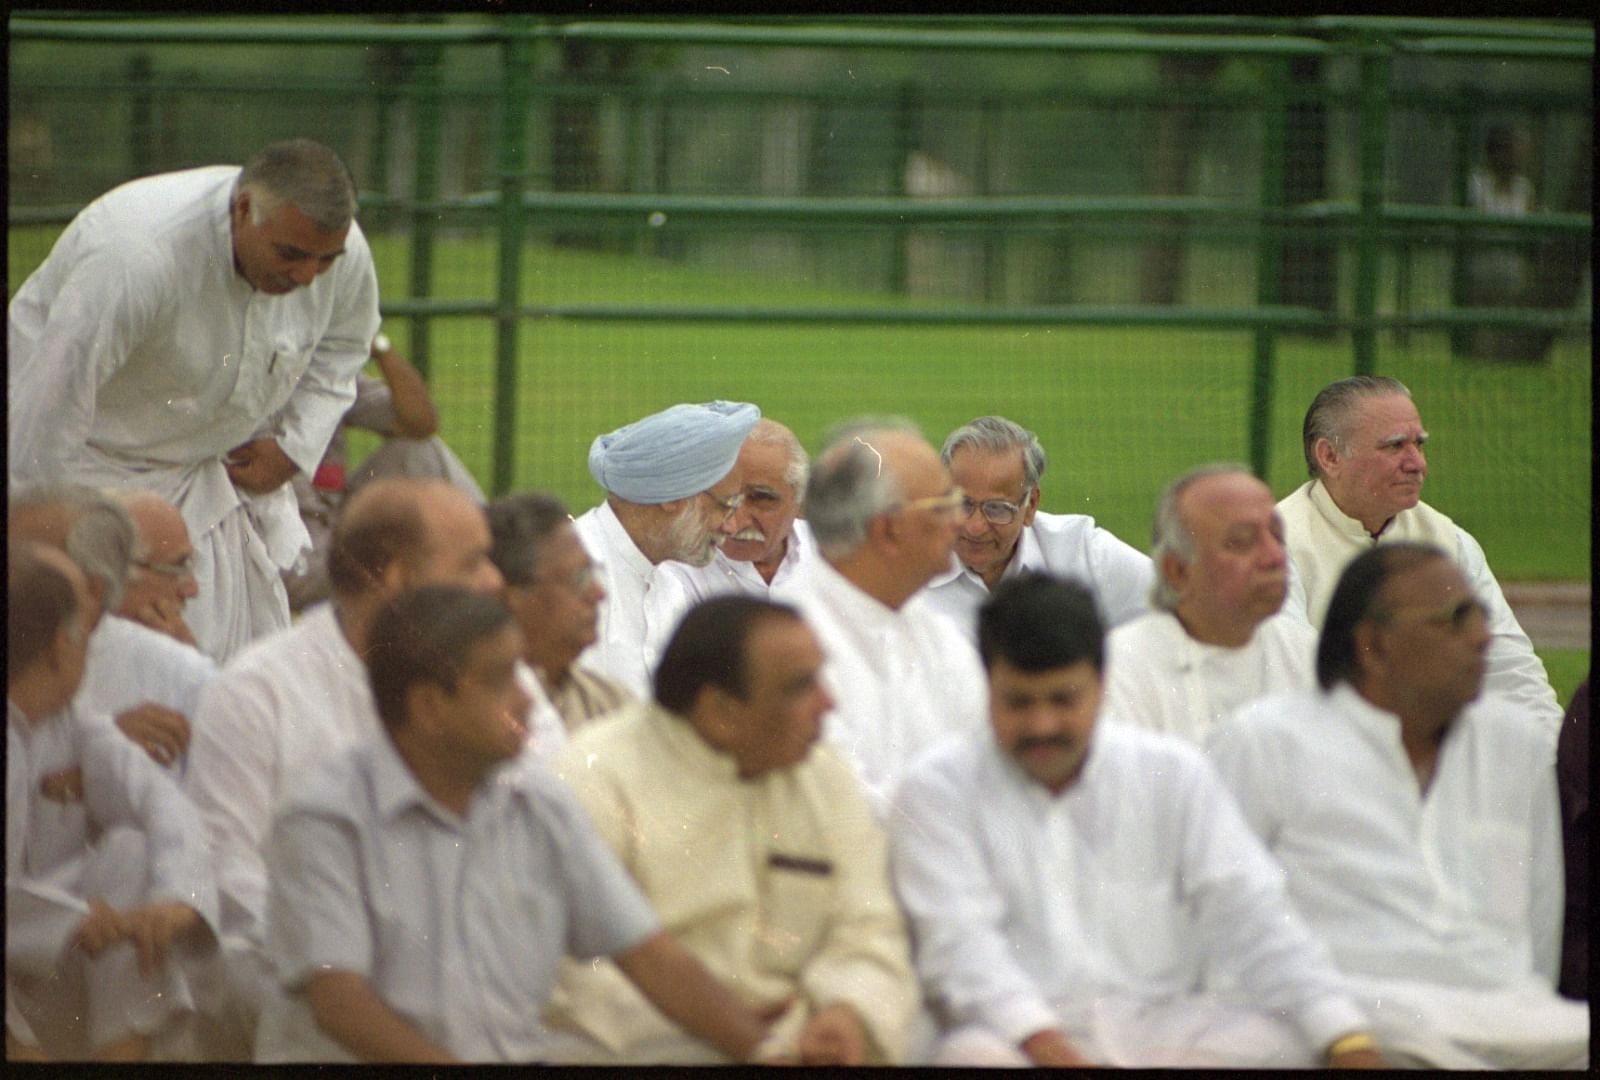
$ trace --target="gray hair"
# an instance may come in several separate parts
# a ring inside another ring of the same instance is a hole
[[[1155,572],[1150,598],[1153,607],[1159,610],[1174,611],[1181,597],[1167,580],[1163,570],[1164,559],[1170,554],[1187,565],[1196,555],[1194,537],[1189,524],[1180,510],[1181,497],[1195,482],[1211,476],[1239,473],[1254,476],[1246,466],[1236,463],[1213,463],[1194,468],[1182,474],[1170,483],[1160,496],[1156,505],[1152,528],[1151,558]]]
[[[1398,395],[1412,397],[1409,389],[1397,380],[1386,376],[1358,375],[1335,381],[1319,392],[1309,407],[1303,422],[1303,450],[1310,478],[1320,478],[1321,472],[1315,457],[1315,446],[1320,439],[1327,439],[1341,456],[1349,453],[1348,432],[1357,406],[1361,401]]]
[[[1021,451],[1023,461],[1025,489],[1030,490],[1036,488],[1046,468],[1047,460],[1046,454],[1034,433],[1003,417],[991,415],[979,417],[950,433],[945,440],[940,455],[945,467],[950,468],[955,451],[965,448],[986,453],[997,454],[1015,450]]]
[[[777,421],[762,417],[752,429],[746,440],[761,444],[777,446],[787,454],[787,463],[784,470],[783,479],[797,495],[803,497],[809,476],[809,458],[804,448],[791,430]]]
[[[344,162],[328,147],[308,139],[298,138],[271,144],[259,151],[247,161],[235,182],[233,198],[248,190],[252,196],[251,223],[258,225],[283,202],[291,204],[323,231],[337,231],[348,226],[356,216],[357,200],[354,182]]]
[[[92,488],[79,484],[58,483],[40,485],[25,489],[9,498],[8,511],[12,515],[22,510],[58,505],[68,511],[71,519],[65,540],[65,552],[90,580],[101,583],[103,610],[114,611],[120,604],[137,545],[137,532],[130,514],[119,502]]]
[[[490,502],[485,509],[492,537],[490,558],[508,585],[529,586],[539,577],[541,559],[548,540],[562,524],[570,524],[572,520],[567,508],[557,497],[541,492],[531,491],[504,495]]]
[[[865,418],[849,421],[833,429],[811,473],[805,492],[806,518],[823,555],[834,559],[850,554],[862,547],[871,518],[895,508],[904,500],[904,490],[897,476],[883,468],[881,454],[872,447],[870,437],[891,433],[921,434],[914,424],[902,418]]]

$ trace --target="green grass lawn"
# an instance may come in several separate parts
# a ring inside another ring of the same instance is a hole
[[[1133,327],[946,327],[585,321],[525,320],[518,332],[514,486],[550,489],[579,511],[600,498],[584,464],[594,435],[677,401],[724,398],[754,400],[814,449],[826,428],[860,413],[897,413],[913,417],[936,443],[952,428],[982,413],[1002,413],[1038,432],[1052,460],[1043,485],[1045,510],[1088,513],[1138,548],[1147,546],[1151,507],[1172,475],[1201,461],[1246,458],[1253,339],[1248,333]],[[1589,578],[1591,358],[1588,340],[1566,340],[1546,366],[1508,367],[1454,362],[1442,335],[1416,333],[1404,352],[1383,338],[1379,369],[1411,385],[1431,436],[1428,500],[1478,536],[1501,580]],[[529,245],[524,275],[525,302],[822,307],[945,305],[954,301],[904,300],[816,281],[818,275],[723,272],[639,255],[608,254]],[[435,319],[430,379],[444,417],[444,434],[487,488],[492,474],[494,330],[487,318]],[[1281,495],[1304,479],[1298,431],[1306,404],[1318,388],[1353,369],[1349,340],[1284,337],[1278,341],[1268,481]],[[441,238],[434,255],[436,295],[479,299],[493,295],[494,251],[483,238]],[[44,255],[55,229],[14,229],[9,232],[10,280],[15,288]],[[408,270],[405,237],[387,234],[373,240],[385,297],[403,297]],[[388,330],[404,350],[411,340],[406,320],[391,320]]]

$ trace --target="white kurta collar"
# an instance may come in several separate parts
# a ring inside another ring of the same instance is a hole
[[[640,550],[607,501],[595,509],[596,522],[605,543],[605,555],[620,566],[613,567],[613,571],[622,568],[642,582],[649,582],[656,566]]]
[[[1343,536],[1370,546],[1377,542],[1358,519],[1348,516],[1336,503],[1321,480],[1317,479],[1309,482],[1308,499],[1311,505],[1328,526]],[[1392,517],[1386,524],[1383,531],[1387,531],[1395,522]]]

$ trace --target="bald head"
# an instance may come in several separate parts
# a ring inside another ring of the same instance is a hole
[[[184,605],[199,592],[194,569],[194,553],[186,523],[177,508],[162,496],[152,491],[134,489],[109,493],[128,511],[135,529],[136,543],[133,564],[117,614],[149,624],[149,612],[163,612],[174,618],[180,617]]]
[[[391,593],[401,588],[432,584],[454,584],[484,592],[497,592],[503,581],[489,558],[491,536],[482,507],[446,481],[395,477],[377,480],[363,487],[349,500],[333,530],[328,561],[330,582],[336,597],[350,598]]]

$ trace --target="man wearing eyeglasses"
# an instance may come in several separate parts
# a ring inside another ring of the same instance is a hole
[[[1492,693],[1516,702],[1523,714],[1544,726],[1553,744],[1559,733],[1563,713],[1543,665],[1503,594],[1477,541],[1465,529],[1420,499],[1428,469],[1424,448],[1429,439],[1409,390],[1396,379],[1380,376],[1356,376],[1336,381],[1320,391],[1309,406],[1303,423],[1303,450],[1311,479],[1278,502],[1286,527],[1292,568],[1286,608],[1319,627],[1339,572],[1355,556],[1377,544],[1406,540],[1435,544],[1451,554],[1487,607],[1491,633],[1486,684]]]
[[[132,517],[137,537],[133,567],[116,613],[193,647],[196,641],[182,614],[186,603],[199,593],[195,570],[195,555],[183,517],[174,505],[153,491],[124,489],[116,495]]]
[[[1094,597],[1107,626],[1116,626],[1148,610],[1148,596],[1155,576],[1149,559],[1083,514],[1039,513],[1040,485],[1047,457],[1034,433],[1001,416],[982,416],[950,433],[942,447],[941,458],[965,493],[955,551],[960,563],[931,580],[926,594],[934,607],[954,620],[970,639],[976,641],[976,611],[999,581],[1032,570],[1081,581]]]
[[[1481,701],[1490,635],[1485,607],[1453,560],[1438,547],[1403,541],[1375,547],[1348,564],[1333,590],[1317,652],[1317,689],[1267,697],[1214,728],[1207,748],[1247,819],[1284,868],[1291,899],[1349,979],[1389,1057],[1397,1063],[1463,1069],[1567,1069],[1588,1065],[1589,1019],[1586,1004],[1557,997],[1563,895],[1561,835],[1553,755],[1547,739],[1503,700],[1487,694]]]
[[[606,494],[605,501],[574,521],[581,541],[601,566],[600,586],[611,600],[601,611],[597,640],[583,655],[584,662],[619,682],[640,698],[648,696],[654,657],[648,643],[653,640],[647,620],[648,600],[657,566],[672,559],[694,566],[707,566],[719,546],[742,527],[743,480],[737,457],[745,440],[761,414],[755,404],[715,401],[701,404],[678,404],[594,439],[587,458],[590,473]]]
[[[950,565],[962,496],[933,448],[907,420],[868,420],[844,424],[819,456],[806,486],[806,512],[821,558],[807,561],[772,597],[798,606],[828,655],[823,677],[836,706],[825,723],[824,735],[856,769],[872,807],[884,818],[899,778],[925,749],[953,733],[972,730],[984,722],[983,673],[976,651],[946,617],[931,608],[921,592],[928,581]]]

